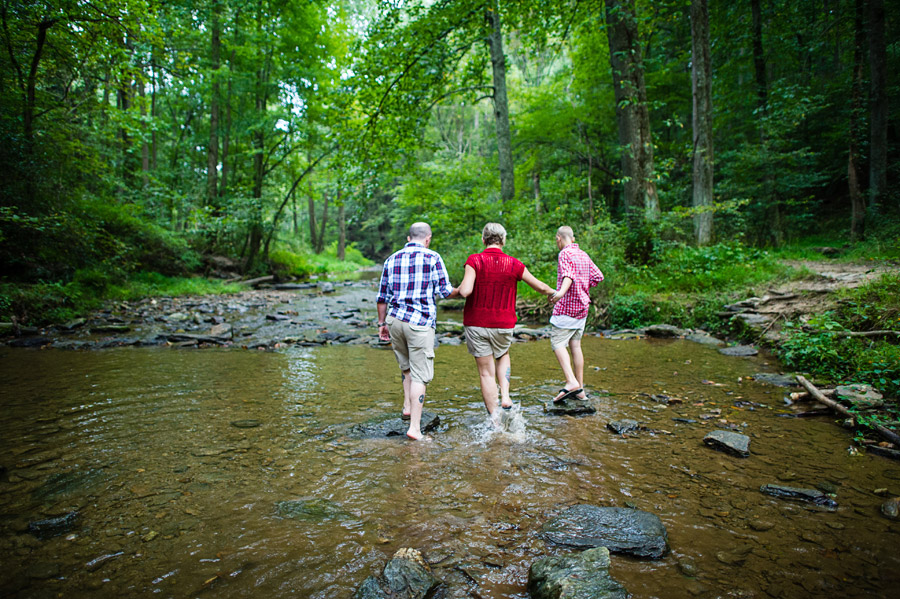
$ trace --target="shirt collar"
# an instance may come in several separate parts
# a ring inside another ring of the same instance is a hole
[[[404,246],[407,247],[416,246],[421,247],[425,247],[423,243],[416,241],[410,241]]]
[[[487,252],[494,253],[499,253],[503,254],[504,253],[502,249],[500,248],[485,248],[482,253],[489,253]]]

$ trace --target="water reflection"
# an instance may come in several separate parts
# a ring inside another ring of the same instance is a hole
[[[0,591],[13,597],[63,593],[66,597],[158,595],[346,597],[401,546],[419,547],[448,586],[448,597],[524,598],[528,566],[538,557],[567,551],[544,544],[537,533],[545,520],[571,504],[630,505],[657,513],[668,528],[672,554],[654,563],[613,556],[612,574],[637,597],[811,596],[886,597],[900,580],[897,524],[878,516],[879,487],[900,494],[900,466],[883,458],[848,456],[849,437],[829,420],[787,419],[781,390],[752,382],[746,377],[767,368],[763,360],[729,358],[690,342],[612,341],[587,338],[585,382],[600,409],[594,417],[548,417],[541,407],[558,386],[558,368],[546,341],[513,345],[513,400],[517,407],[505,431],[495,431],[484,410],[473,362],[463,346],[440,347],[425,408],[440,414],[442,424],[430,443],[354,438],[350,425],[400,413],[400,377],[391,352],[365,347],[297,348],[277,353],[249,351],[129,349],[87,353],[6,351],[0,357],[2,398],[0,453],[8,482],[0,482],[0,547],[5,558]],[[836,489],[840,509],[826,514],[760,494],[758,487],[769,482]],[[743,460],[712,451],[700,443],[706,431],[732,426],[750,436],[752,457]],[[68,534],[41,541],[24,532],[29,522],[78,510],[79,524]],[[605,429],[606,422],[627,417],[644,426],[634,436],[618,436]],[[651,398],[661,393],[682,401],[666,406]]]

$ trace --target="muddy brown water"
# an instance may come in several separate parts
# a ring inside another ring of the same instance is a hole
[[[880,516],[878,488],[900,495],[900,464],[881,457],[849,454],[850,436],[829,418],[785,419],[784,390],[747,379],[756,372],[777,370],[777,364],[764,358],[731,358],[690,341],[612,340],[585,338],[586,384],[594,393],[598,414],[577,418],[545,415],[541,406],[560,379],[547,340],[512,346],[514,400],[519,410],[511,432],[493,432],[487,424],[473,361],[463,346],[440,346],[425,408],[440,415],[442,424],[429,444],[392,439],[354,439],[350,425],[399,412],[399,378],[392,353],[366,346],[332,346],[269,351],[130,348],[89,352],[0,349],[0,392],[2,396],[0,458],[6,471],[0,484],[0,591],[6,597],[348,597],[400,547],[418,547],[447,586],[447,597],[526,598],[527,567],[539,557],[571,551],[541,541],[540,525],[571,505],[632,506],[656,513],[667,527],[671,552],[658,562],[613,555],[611,574],[636,597],[896,597],[900,576],[900,524]],[[831,513],[762,495],[758,487],[767,483],[835,489],[839,509]],[[751,458],[731,457],[701,445],[705,433],[722,427],[721,418],[751,436]],[[27,533],[29,522],[74,511],[80,513],[74,529],[42,541]],[[632,417],[648,428],[626,439],[605,429],[607,421]],[[294,519],[277,516],[277,502],[305,499],[309,510]],[[683,404],[664,406],[639,393],[664,394],[683,399]]]

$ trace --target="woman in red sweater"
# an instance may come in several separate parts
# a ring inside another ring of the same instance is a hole
[[[468,351],[474,356],[479,373],[482,396],[486,407],[494,423],[498,425],[498,383],[502,409],[510,409],[513,405],[509,396],[511,369],[509,350],[517,318],[515,308],[518,281],[522,280],[539,292],[549,296],[555,293],[554,289],[534,277],[521,261],[504,253],[501,249],[506,241],[506,230],[499,223],[489,223],[483,228],[482,239],[486,249],[482,252],[470,255],[466,261],[464,277],[459,287],[459,294],[466,298],[464,313],[464,325]]]

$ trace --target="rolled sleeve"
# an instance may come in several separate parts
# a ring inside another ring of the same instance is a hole
[[[389,285],[388,268],[386,263],[381,276],[378,296],[376,299],[376,303],[388,303],[391,296],[391,290]]]
[[[433,280],[437,293],[443,297],[449,296],[452,292],[452,286],[449,281],[445,266],[441,257],[438,255],[433,272]]]

